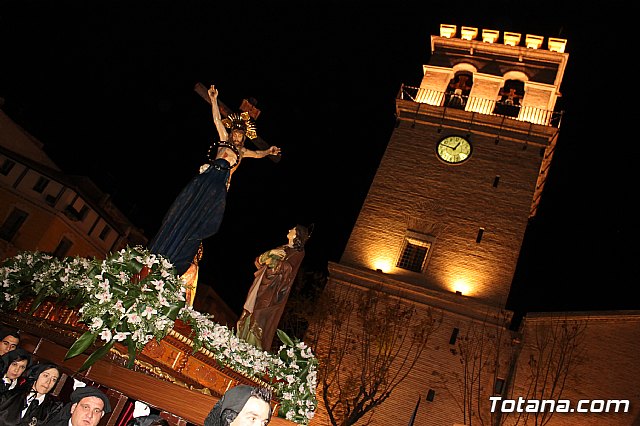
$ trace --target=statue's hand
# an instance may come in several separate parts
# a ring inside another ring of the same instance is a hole
[[[279,257],[280,259],[284,259],[286,256],[286,252],[284,249],[280,248],[276,249],[274,249],[270,251],[270,255]]]
[[[216,100],[218,95],[218,92],[214,85],[211,85],[211,86],[208,91],[209,96],[211,100]]]
[[[281,154],[281,150],[279,147],[275,146],[271,146],[267,151],[268,151],[268,155],[279,155]]]
[[[284,249],[272,249],[262,255],[260,261],[268,267],[268,268],[275,269],[286,256],[286,253]]]

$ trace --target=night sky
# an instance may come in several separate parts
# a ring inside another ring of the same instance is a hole
[[[395,97],[402,83],[418,87],[430,52],[429,38],[443,23],[566,38],[569,60],[558,105],[565,111],[556,153],[537,217],[529,225],[508,308],[520,311],[640,309],[640,302],[628,296],[635,278],[636,248],[630,242],[637,223],[630,206],[638,192],[634,164],[639,141],[625,90],[638,90],[634,78],[624,72],[626,36],[621,13],[612,21],[607,10],[554,3],[556,10],[523,10],[520,1],[497,1],[487,8],[478,2],[458,2],[434,9],[427,1],[395,1],[392,6],[360,1],[293,2],[289,1],[84,1],[0,0],[0,92],[6,113],[43,143],[46,151],[67,173],[90,176],[150,240],[175,196],[204,162],[208,145],[217,137],[208,104],[193,91],[195,83],[218,86],[221,101],[236,110],[244,98],[255,97],[262,112],[256,123],[260,137],[283,150],[281,161],[246,159],[234,175],[220,232],[205,241],[200,283],[212,286],[238,314],[254,275],[253,259],[262,252],[286,242],[287,231],[297,223],[315,225],[303,266],[309,270],[326,268],[326,262],[339,260],[393,128]]]

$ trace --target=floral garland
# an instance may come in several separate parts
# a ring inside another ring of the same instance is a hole
[[[129,353],[129,367],[133,366],[136,356],[152,338],[160,340],[170,332],[177,318],[191,326],[194,351],[204,348],[219,362],[246,375],[270,381],[280,401],[280,415],[291,421],[305,425],[313,418],[316,406],[317,360],[311,350],[302,342],[291,339],[279,329],[277,334],[283,343],[276,354],[263,351],[240,339],[228,328],[213,321],[211,315],[201,313],[185,306],[185,292],[184,281],[176,275],[173,265],[164,257],[151,253],[143,247],[137,246],[133,248],[128,247],[110,255],[105,260],[89,259],[77,257],[60,260],[41,252],[23,252],[4,261],[0,267],[0,307],[4,310],[15,310],[22,299],[33,298],[31,308],[33,312],[47,297],[73,308],[78,307],[81,320],[89,328],[71,347],[66,355],[67,360],[84,352],[99,339],[105,343],[90,355],[80,369],[86,369],[106,354],[117,341],[127,346]]]

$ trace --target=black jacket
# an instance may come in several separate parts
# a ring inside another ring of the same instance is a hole
[[[10,390],[9,388],[10,384],[6,383],[5,384],[3,379],[0,379],[0,395],[1,395]]]
[[[48,419],[42,426],[68,426],[71,415],[70,409],[73,404],[69,402],[62,407],[56,414]]]
[[[27,425],[32,426],[41,425],[53,417],[61,410],[63,403],[53,396],[48,393],[41,404],[37,400],[32,402],[24,417],[21,418],[21,412],[25,407],[26,403],[26,399],[31,390],[31,386],[22,386],[6,392],[0,396],[0,425],[4,426]]]

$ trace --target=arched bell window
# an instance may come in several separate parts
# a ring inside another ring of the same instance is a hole
[[[467,72],[458,72],[449,82],[445,96],[445,106],[460,109],[464,109],[473,84],[473,77],[471,73]]]
[[[521,101],[525,94],[524,87],[524,82],[520,80],[510,79],[511,80],[506,80],[504,85],[500,91],[498,100],[496,101],[496,105],[494,109],[494,114],[503,115],[513,117],[517,117],[519,113],[521,105]]]

